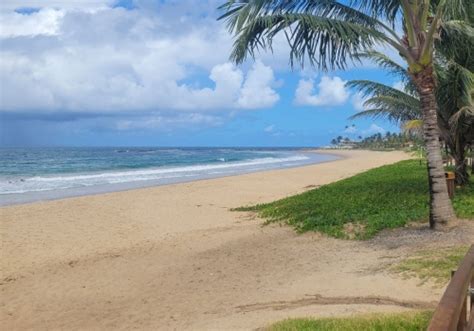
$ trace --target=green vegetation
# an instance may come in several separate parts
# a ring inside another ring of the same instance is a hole
[[[445,152],[456,161],[457,166],[455,168],[457,184],[464,185],[468,183],[469,174],[466,164],[467,154],[472,147],[474,139],[474,100],[472,92],[474,88],[474,73],[466,65],[465,59],[457,58],[461,62],[447,61],[442,49],[435,53],[435,71],[438,82],[435,89],[437,104],[438,125]],[[364,109],[351,117],[351,119],[363,117],[384,118],[404,128],[405,133],[417,136],[421,144],[423,117],[419,95],[411,74],[401,65],[384,54],[375,51],[362,54],[364,57],[371,60],[381,68],[398,77],[404,88],[398,89],[380,82],[359,79],[350,81],[345,86],[355,88],[365,98]],[[377,139],[368,142],[368,148],[376,147],[380,145],[385,146],[393,145],[388,138],[385,143]],[[360,141],[358,147],[364,144]]]
[[[463,246],[459,247],[453,247],[441,249],[421,251],[416,254],[405,259],[391,267],[391,271],[401,273],[407,277],[416,277],[420,279],[422,283],[430,280],[439,285],[444,285],[451,278],[451,271],[456,269],[462,259],[468,250],[468,246]]]
[[[290,319],[279,322],[266,329],[268,331],[332,331],[401,331],[399,330],[409,331],[426,330],[432,315],[431,311],[424,311],[420,312],[416,312],[393,314],[376,314],[357,317],[345,318],[308,319]]]
[[[455,209],[456,213],[459,218],[464,218],[468,219],[470,218],[474,218],[474,180],[471,176],[469,184],[457,189],[456,194],[453,199],[453,205]]]
[[[352,239],[368,239],[383,229],[401,227],[413,221],[422,221],[427,219],[429,211],[428,204],[429,198],[426,171],[426,163],[415,160],[406,160],[398,163],[377,168],[337,182],[271,203],[254,206],[237,208],[238,211],[254,211],[270,222],[282,221],[294,227],[301,232],[313,230],[322,232],[334,237]],[[469,218],[474,218],[474,208],[473,199],[474,183],[472,182],[463,189],[457,191],[454,204],[460,217]]]
[[[388,132],[383,135],[380,132],[364,138],[361,136],[351,138],[347,137],[339,136],[331,140],[331,145],[340,148],[348,147],[354,149],[358,149],[381,150],[385,151],[394,150],[399,150],[418,151],[422,145],[422,142],[418,136],[414,134],[405,133],[394,133]],[[352,127],[356,128],[353,124]],[[347,131],[348,126],[346,126]]]
[[[467,87],[471,78],[467,71],[474,72],[474,64],[470,51],[474,45],[472,35],[474,4],[473,0],[413,1],[403,1],[357,0],[348,2],[342,1],[281,1],[271,0],[243,1],[227,0],[218,8],[223,12],[219,19],[224,20],[228,29],[235,38],[230,58],[239,65],[261,50],[273,50],[274,40],[284,34],[288,45],[291,66],[308,64],[320,70],[346,69],[351,62],[358,62],[369,54],[374,54],[376,46],[383,45],[390,47],[398,53],[403,60],[402,69],[408,71],[414,91],[418,91],[421,102],[419,108],[423,124],[421,128],[428,165],[430,203],[429,224],[434,229],[454,218],[455,212],[448,195],[445,180],[436,175],[443,172],[443,165],[439,143],[440,136],[438,122],[445,118],[438,118],[436,108],[437,99],[436,90],[438,73],[432,68],[439,64],[434,55],[443,54],[442,65],[455,63],[457,68],[455,74],[466,73],[461,80],[446,80],[450,82],[456,81]],[[446,93],[448,99],[441,102],[451,109],[453,104],[462,107],[455,117],[448,119],[464,126],[468,132],[472,131],[470,121],[455,120],[472,114],[471,89],[462,89],[463,103]],[[459,89],[458,84],[449,84],[446,89]],[[372,106],[383,106],[379,97]],[[395,25],[403,28],[394,30]],[[390,97],[401,95],[391,93]],[[379,62],[382,67],[387,67]]]

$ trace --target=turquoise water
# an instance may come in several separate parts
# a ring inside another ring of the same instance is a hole
[[[58,174],[138,169],[171,166],[183,166],[199,164],[219,164],[223,162],[234,162],[262,158],[276,158],[287,155],[288,150],[245,149],[233,148],[141,148],[137,147],[127,148],[113,147],[115,148],[45,148],[15,149],[0,149],[0,176],[9,175],[22,176]]]
[[[0,204],[6,204],[103,192],[147,186],[158,185],[238,174],[265,170],[282,168],[327,161],[335,158],[328,155],[309,153],[296,149],[222,148],[170,148],[109,147],[105,148],[30,148],[0,149]]]

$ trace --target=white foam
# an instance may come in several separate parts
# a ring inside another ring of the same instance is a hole
[[[135,182],[168,180],[181,177],[202,177],[206,175],[219,174],[229,174],[247,171],[256,171],[265,169],[272,166],[285,165],[289,164],[294,165],[300,162],[309,160],[309,157],[304,155],[295,155],[286,157],[276,158],[268,157],[236,162],[224,162],[217,164],[205,164],[189,166],[146,169],[98,173],[57,176],[38,176],[21,179],[0,179],[0,194],[17,194],[29,192],[35,192],[101,185]]]

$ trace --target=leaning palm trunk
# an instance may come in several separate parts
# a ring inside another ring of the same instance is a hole
[[[435,82],[432,67],[428,67],[419,72],[414,75],[414,79],[420,98],[423,120],[423,135],[426,147],[429,177],[430,183],[430,227],[435,228],[440,224],[445,224],[455,217],[454,211],[448,194],[441,152],[437,115],[437,106],[435,94]]]
[[[455,216],[449,200],[445,181],[437,128],[436,102],[434,92],[435,81],[432,69],[434,43],[436,39],[447,48],[464,47],[458,43],[459,39],[445,37],[450,34],[462,34],[467,30],[467,13],[471,13],[471,0],[425,0],[421,1],[401,0],[354,0],[350,1],[334,0],[228,0],[219,7],[224,12],[220,19],[226,20],[228,28],[236,37],[230,59],[241,64],[249,55],[253,56],[259,48],[272,49],[274,37],[283,32],[290,47],[290,64],[297,62],[303,65],[306,60],[321,70],[346,68],[347,62],[360,60],[359,54],[381,44],[391,47],[397,51],[406,62],[409,72],[414,78],[422,100],[425,139],[428,152],[429,173],[432,183],[430,211],[430,223],[433,228],[448,221]],[[403,27],[404,35],[399,34],[395,28],[399,24]]]
[[[474,133],[474,112],[472,91],[474,87],[474,77],[470,70],[453,61],[448,62],[438,53],[435,75],[438,80],[436,87],[438,124],[440,135],[445,143],[446,154],[452,156],[456,163],[455,169],[457,185],[466,185],[469,181],[469,174],[467,170],[466,153],[470,141],[474,139],[472,132]],[[369,51],[360,55],[374,62],[380,67],[399,77],[405,83],[403,91],[377,82],[365,80],[353,80],[346,83],[347,87],[356,89],[362,96],[367,98],[364,104],[365,109],[350,117],[352,119],[362,117],[385,118],[397,124],[403,124],[404,131],[408,133],[416,133],[419,137],[423,136],[422,128],[423,124],[421,105],[417,89],[415,85],[414,77],[402,66],[383,54],[375,51]]]

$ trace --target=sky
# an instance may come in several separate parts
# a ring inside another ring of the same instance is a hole
[[[344,82],[354,79],[372,79],[397,87],[400,83],[370,63],[352,65],[345,71],[322,72],[310,67],[290,67],[286,42],[283,36],[275,41],[273,52],[261,52],[238,67],[229,61],[233,40],[222,21],[215,20],[219,15],[217,8],[223,0],[3,0],[0,4],[0,146],[323,146],[339,135],[354,138],[373,134],[398,131],[398,127],[385,121],[369,119],[348,120],[350,116],[363,109],[363,98],[346,87]],[[396,58],[391,49],[379,49]]]

